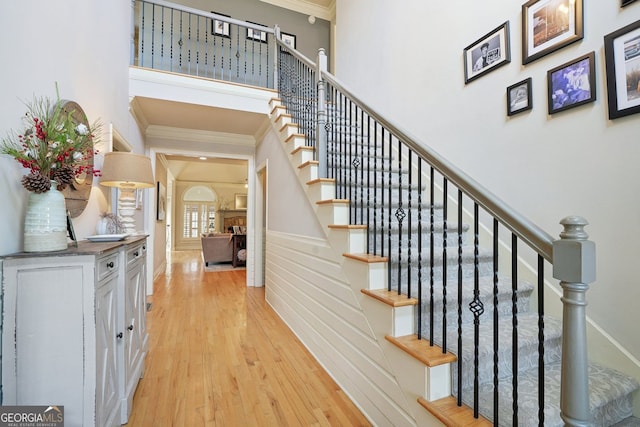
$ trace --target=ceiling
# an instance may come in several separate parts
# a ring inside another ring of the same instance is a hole
[[[264,127],[265,116],[260,114],[178,102],[142,97],[136,97],[135,108],[137,117],[142,117],[147,129],[151,126],[214,132],[252,136],[256,135],[260,129]],[[201,181],[227,183],[245,183],[247,178],[247,161],[227,158],[209,158],[202,160],[197,157],[170,155],[165,155],[166,165],[175,179],[186,181]]]
[[[135,101],[136,115],[142,117],[146,125],[184,129],[188,129],[255,136],[264,124],[265,116],[261,114],[179,102],[136,96]]]

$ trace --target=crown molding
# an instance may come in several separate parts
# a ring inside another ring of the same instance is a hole
[[[311,15],[328,21],[332,21],[335,18],[336,8],[335,0],[332,0],[329,5],[325,7],[310,1],[304,0],[260,0],[260,1],[307,15]]]
[[[151,125],[146,128],[145,135],[147,138],[159,140],[184,141],[190,142],[223,145],[243,146],[248,147],[254,147],[256,142],[255,137],[248,135],[234,134],[228,133],[178,128],[155,125]]]

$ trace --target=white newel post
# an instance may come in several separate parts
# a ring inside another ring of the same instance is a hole
[[[577,216],[565,217],[560,223],[564,226],[564,231],[560,233],[560,240],[556,240],[553,245],[553,276],[560,281],[560,285],[563,289],[563,307],[562,356],[560,409],[562,418],[566,426],[590,426],[589,386],[586,329],[586,292],[590,283],[595,280],[595,243],[589,240],[584,228],[588,223],[584,218]]]
[[[327,57],[324,49],[320,48],[318,53],[317,64],[317,116],[317,121],[316,136],[317,134],[316,147],[317,161],[319,162],[318,169],[318,176],[321,178],[326,178],[328,174],[327,167],[327,131],[325,127],[327,119],[326,102],[326,92],[325,83],[322,77],[322,73],[327,71]]]

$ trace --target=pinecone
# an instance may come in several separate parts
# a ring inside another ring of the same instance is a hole
[[[29,191],[36,193],[43,193],[49,191],[51,187],[51,182],[49,178],[44,176],[39,173],[31,173],[28,175],[23,176],[21,181],[23,186]]]
[[[68,165],[65,165],[60,168],[55,170],[53,177],[58,183],[58,189],[61,190],[73,181],[75,177],[75,173],[72,167]]]

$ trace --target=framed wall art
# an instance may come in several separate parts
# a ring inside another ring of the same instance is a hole
[[[609,119],[615,119],[640,112],[640,21],[635,22],[603,37],[604,44],[606,67]]]
[[[247,31],[246,38],[250,40],[258,41],[264,43],[268,42],[267,41],[267,34],[265,31],[261,31],[253,28],[247,27]],[[251,22],[250,21],[251,24],[260,25],[262,25]]]
[[[553,114],[562,111],[595,101],[596,97],[595,74],[595,52],[591,52],[548,71],[547,75],[548,85],[548,108],[549,114]]]
[[[296,36],[292,34],[281,32],[281,39],[285,45],[292,49],[296,49]]]
[[[523,65],[531,62],[583,38],[583,0],[530,0],[522,6],[522,61]]]
[[[211,34],[214,35],[223,37],[230,38],[230,24],[222,20],[216,19],[212,19],[212,27]],[[211,11],[217,15],[230,17],[230,16]]]
[[[166,202],[167,204],[166,195],[166,188],[161,182],[157,182],[157,195],[156,206],[157,210],[156,215],[156,221],[164,221],[166,216]]]
[[[465,78],[465,84],[470,82],[491,71],[510,62],[509,25],[508,21],[498,27],[465,48],[463,52],[464,56]]]
[[[532,78],[528,78],[524,80],[514,84],[508,87],[506,95],[507,99],[507,114],[509,117],[518,113],[532,109]]]

